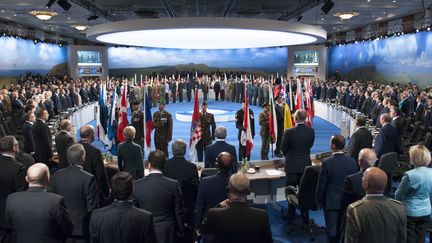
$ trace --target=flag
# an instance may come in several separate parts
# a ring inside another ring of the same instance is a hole
[[[300,79],[297,79],[297,85],[296,102],[296,110],[303,109],[304,109],[303,95],[301,91],[301,84]]]
[[[291,111],[288,105],[285,102],[284,107],[284,130],[294,127],[293,126],[291,112]]]
[[[249,107],[249,99],[247,93],[247,88],[245,88],[245,103],[243,119],[243,128],[241,135],[241,144],[246,147],[246,157],[250,157],[251,151],[254,145],[253,144],[253,140],[252,135],[250,122]]]
[[[98,109],[97,124],[97,129],[98,133],[99,141],[101,141],[104,145],[111,146],[110,141],[107,136],[108,130],[107,131],[108,109],[106,103],[106,84],[102,84],[100,88],[100,93],[98,105],[99,105]]]
[[[154,130],[154,125],[151,112],[151,105],[148,98],[147,91],[145,91],[144,104],[144,111],[143,113],[144,117],[143,122],[144,120],[144,141],[147,154],[150,153],[151,139],[151,135],[153,128]]]
[[[269,119],[270,137],[270,143],[273,144],[277,141],[277,122],[275,106],[273,96],[273,94],[271,90],[271,86],[269,86],[269,97],[270,115]]]
[[[290,109],[293,110],[293,106],[292,91],[292,81],[293,80],[289,79],[289,99]]]
[[[123,131],[126,126],[128,126],[127,109],[127,98],[126,100],[127,92],[127,88],[126,83],[123,88],[123,91],[121,99],[121,108],[118,115],[118,121],[117,137],[120,143],[124,141],[125,141],[125,139],[123,135]]]
[[[193,112],[191,125],[190,142],[190,160],[191,162],[195,162],[196,152],[196,144],[201,140],[202,134],[200,119],[199,107],[198,100],[198,90],[196,90],[194,96],[194,108]]]
[[[116,97],[117,95],[115,89],[112,93],[111,102],[110,112],[109,116],[108,127],[108,138],[111,140],[113,140],[115,136],[114,127],[113,127],[115,119],[115,115],[116,101],[117,98]]]

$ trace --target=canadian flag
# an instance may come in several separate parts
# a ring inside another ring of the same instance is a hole
[[[247,88],[245,88],[245,103],[243,119],[243,128],[241,135],[241,144],[246,147],[246,157],[249,157],[252,149],[254,145],[253,146],[253,141],[250,123],[250,117],[249,110],[248,105],[249,107],[249,102],[247,92]]]
[[[123,86],[123,89],[121,101],[121,108],[118,115],[119,125],[118,123],[117,137],[120,143],[123,142],[124,142],[125,138],[124,139],[123,132],[124,128],[128,126],[127,109],[127,97],[126,99],[127,93],[127,86],[126,82]]]

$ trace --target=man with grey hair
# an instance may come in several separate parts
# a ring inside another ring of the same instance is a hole
[[[95,176],[98,192],[100,203],[102,203],[104,199],[108,199],[110,194],[109,190],[109,185],[107,177],[102,158],[102,154],[100,150],[91,144],[94,140],[94,127],[90,125],[84,125],[80,130],[80,137],[81,139],[79,143],[82,144],[85,150],[85,161],[83,164],[83,169],[91,174]]]
[[[214,236],[214,242],[233,242],[264,243],[273,242],[269,220],[266,211],[261,209],[252,208],[247,205],[247,196],[250,191],[250,182],[248,178],[245,174],[240,173],[230,176],[228,190],[228,199],[219,204],[220,208],[213,208],[209,210],[207,216],[199,228],[201,233]]]
[[[65,119],[61,121],[60,126],[60,132],[56,135],[55,140],[55,144],[56,148],[59,158],[59,166],[61,170],[61,168],[65,168],[70,165],[69,164],[67,157],[67,150],[73,143],[74,145],[74,140],[70,134],[72,127],[72,123],[69,119]]]
[[[46,191],[50,178],[49,169],[44,163],[36,163],[28,169],[26,178],[29,187],[27,191],[19,192],[14,193],[8,196],[6,203],[6,217],[16,232],[18,242],[64,242],[70,236],[73,227],[68,210],[63,197]]]
[[[213,168],[217,167],[216,162],[217,156],[222,152],[227,152],[231,154],[234,158],[238,158],[237,157],[235,146],[231,145],[226,142],[225,141],[227,135],[226,128],[223,126],[218,126],[215,131],[216,141],[216,142],[212,144],[207,146],[205,153],[205,168]],[[237,171],[238,164],[234,162],[233,167],[234,165],[234,171]]]
[[[135,135],[136,131],[133,126],[128,126],[124,128],[123,133],[125,141],[119,144],[117,152],[118,158],[118,164],[120,171],[125,171],[130,173],[135,180],[144,177],[144,165],[142,147],[138,144],[134,142]]]
[[[374,145],[377,157],[379,158],[384,154],[392,152],[398,152],[399,150],[399,138],[397,134],[397,131],[391,124],[392,119],[388,113],[385,113],[380,116],[380,119],[382,126],[375,140]]]
[[[167,177],[172,179],[177,180],[181,187],[182,191],[184,204],[186,209],[186,222],[189,226],[193,227],[194,223],[196,202],[199,182],[197,167],[195,164],[185,159],[186,148],[187,146],[185,141],[178,139],[172,143],[172,151],[174,156],[166,161],[166,165],[165,163],[163,174]]]
[[[99,206],[99,202],[95,177],[91,174],[83,170],[82,164],[83,165],[86,156],[84,148],[82,144],[73,144],[67,150],[67,158],[70,164],[67,168],[61,169],[53,175],[50,187],[50,191],[62,196],[65,200],[66,205],[69,211],[74,226],[70,242],[88,242],[89,238],[88,228],[90,215]],[[72,181],[75,183],[70,183]]]

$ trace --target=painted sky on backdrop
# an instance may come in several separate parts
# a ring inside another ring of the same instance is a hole
[[[132,47],[128,48],[122,47],[117,48],[113,47],[108,49],[109,69],[124,68],[138,68],[162,66],[168,66],[193,63],[198,64],[206,64],[207,66],[221,68],[267,68],[285,70],[287,66],[288,47],[278,48],[263,48],[241,49],[211,50],[177,49],[147,48],[140,48]]]

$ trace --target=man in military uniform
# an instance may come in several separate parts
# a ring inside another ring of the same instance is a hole
[[[180,80],[178,84],[177,90],[178,88],[178,94],[179,102],[183,102],[183,96],[184,84],[183,80]]]
[[[201,84],[201,88],[203,93],[203,100],[206,101],[207,101],[208,91],[209,93],[209,81],[207,80],[204,81],[204,79]]]
[[[191,96],[192,88],[192,84],[191,80],[187,79],[186,84],[185,82],[186,89],[186,93],[188,102],[191,102],[191,98],[192,94]]]
[[[159,110],[154,113],[153,116],[153,121],[155,125],[154,142],[155,140],[155,148],[164,152],[167,157],[169,157],[168,150],[168,144],[172,139],[173,122],[172,117],[170,113],[164,110],[165,106],[165,101],[161,100],[160,99],[158,108]]]
[[[218,101],[219,99],[219,94],[221,90],[221,82],[218,80],[217,79],[213,86],[213,88],[215,95],[215,100]]]
[[[268,160],[268,154],[270,142],[270,106],[268,102],[265,102],[263,106],[261,106],[265,109],[260,113],[259,118],[259,123],[261,127],[260,130],[260,134],[262,142],[261,149],[261,160]]]
[[[132,104],[132,114],[131,125],[134,127],[136,131],[134,139],[134,142],[140,145],[141,147],[141,151],[143,151],[144,141],[143,133],[144,131],[143,118],[143,114],[140,110],[140,102],[136,101],[135,100]]]
[[[215,138],[215,135],[214,135],[216,127],[215,119],[213,114],[207,112],[208,105],[204,100],[201,105],[202,109],[200,113],[200,119],[202,134],[201,140],[197,143],[196,148],[198,156],[198,160],[199,162],[203,162],[203,156],[204,152],[206,149],[207,145],[210,145]],[[210,127],[211,125],[211,129],[210,131]]]
[[[242,101],[242,108],[236,112],[235,118],[236,122],[236,127],[238,130],[239,150],[239,161],[242,161],[244,157],[245,159],[246,157],[246,146],[241,145],[241,134],[244,129],[243,124],[244,109],[245,105],[245,101],[243,99]],[[250,124],[251,128],[252,138],[254,138],[255,134],[254,116],[253,111],[249,108]],[[250,160],[250,156],[248,156],[246,160]]]
[[[269,138],[270,132],[269,121],[270,115],[270,111],[269,104],[270,103],[266,102],[263,105],[264,110],[260,113],[259,118],[259,123],[261,127],[260,130],[260,135],[262,139],[261,156],[261,160],[268,160],[269,144],[270,140],[269,142],[270,136]]]
[[[172,96],[172,101],[173,99],[172,103],[176,103],[177,93],[177,91],[178,81],[174,79],[173,80],[171,84]]]
[[[362,199],[349,205],[346,214],[346,220],[345,243],[355,243],[359,242],[378,243],[386,242],[399,243],[405,243],[407,240],[407,218],[404,206],[401,202],[384,197],[383,193],[387,184],[387,176],[385,172],[375,166],[366,170],[363,175],[362,185],[367,195]]]

